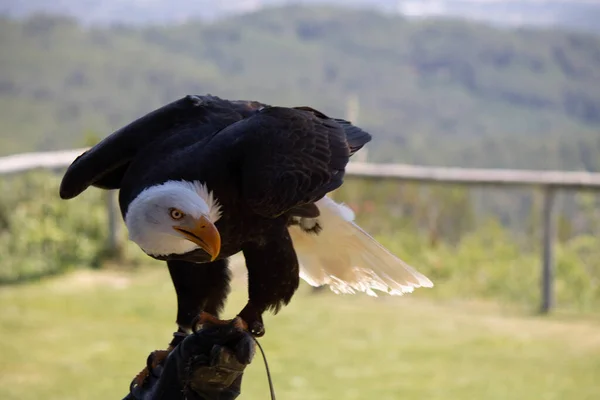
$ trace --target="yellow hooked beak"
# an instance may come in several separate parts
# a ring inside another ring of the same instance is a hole
[[[203,216],[198,219],[193,219],[191,223],[184,226],[172,226],[175,230],[183,234],[187,239],[196,244],[208,253],[211,257],[211,261],[214,261],[219,255],[221,247],[221,240],[219,232],[213,223],[209,221],[206,217]]]

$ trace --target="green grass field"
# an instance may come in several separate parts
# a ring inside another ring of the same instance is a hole
[[[475,399],[580,400],[600,398],[600,322],[597,317],[569,316],[536,317],[489,304],[432,301],[417,293],[403,298],[370,298],[366,296],[337,296],[327,291],[312,296],[305,285],[290,304],[278,316],[266,318],[267,333],[262,341],[272,369],[278,399],[397,399],[462,400]],[[142,368],[149,351],[166,346],[174,327],[175,300],[167,270],[160,268],[144,268],[137,272],[81,271],[35,283],[0,288],[0,398],[4,400],[49,399],[120,399],[126,394],[130,379]],[[241,399],[267,399],[268,389],[262,360],[257,357],[245,374]],[[243,305],[245,291],[242,283],[237,282],[227,310],[230,316]]]

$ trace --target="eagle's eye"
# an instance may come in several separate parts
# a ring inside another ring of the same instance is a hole
[[[169,210],[171,218],[175,220],[179,220],[183,218],[185,215],[184,213],[179,210],[175,208],[172,208]]]

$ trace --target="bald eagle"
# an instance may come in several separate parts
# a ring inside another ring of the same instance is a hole
[[[248,302],[237,316],[239,326],[257,336],[264,335],[263,313],[269,310],[276,313],[292,299],[301,277],[311,285],[328,285],[337,293],[365,292],[374,296],[374,289],[398,296],[419,287],[432,287],[431,281],[390,253],[354,223],[353,211],[325,196],[341,186],[349,158],[371,140],[370,134],[342,119],[331,118],[309,107],[275,107],[255,101],[228,101],[215,96],[188,95],[147,114],[110,135],[74,160],[65,173],[60,186],[60,198],[72,199],[91,186],[103,189],[119,189],[119,204],[130,238],[149,256],[166,262],[176,291],[178,306],[176,321],[181,332],[190,333],[193,323],[222,322],[218,318],[229,291],[228,258],[242,252],[248,273]]]

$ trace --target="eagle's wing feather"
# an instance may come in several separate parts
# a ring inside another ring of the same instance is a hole
[[[300,262],[300,277],[313,286],[328,285],[336,293],[350,293],[363,292],[376,297],[375,289],[392,295],[400,295],[411,292],[417,287],[433,287],[433,283],[425,276],[386,249],[354,222],[354,213],[344,205],[338,204],[326,196],[316,203],[320,211],[318,219],[321,230],[318,235],[308,234],[298,226],[290,226],[289,231]]]
[[[159,146],[164,139],[192,130],[199,140],[203,140],[223,128],[248,116],[264,105],[258,102],[248,101],[230,101],[221,99],[215,96],[198,96],[188,95],[151,112],[116,131],[82,154],[70,165],[61,182],[60,193],[61,198],[68,199],[75,197],[91,186],[107,189],[118,189],[128,166],[134,158],[149,146]]]
[[[266,217],[276,217],[296,207],[317,201],[329,192],[341,186],[345,171],[351,152],[344,127],[339,123],[313,110],[281,107],[268,107],[237,124],[241,135],[240,145],[243,150],[241,166],[243,196],[248,206],[256,213]]]

